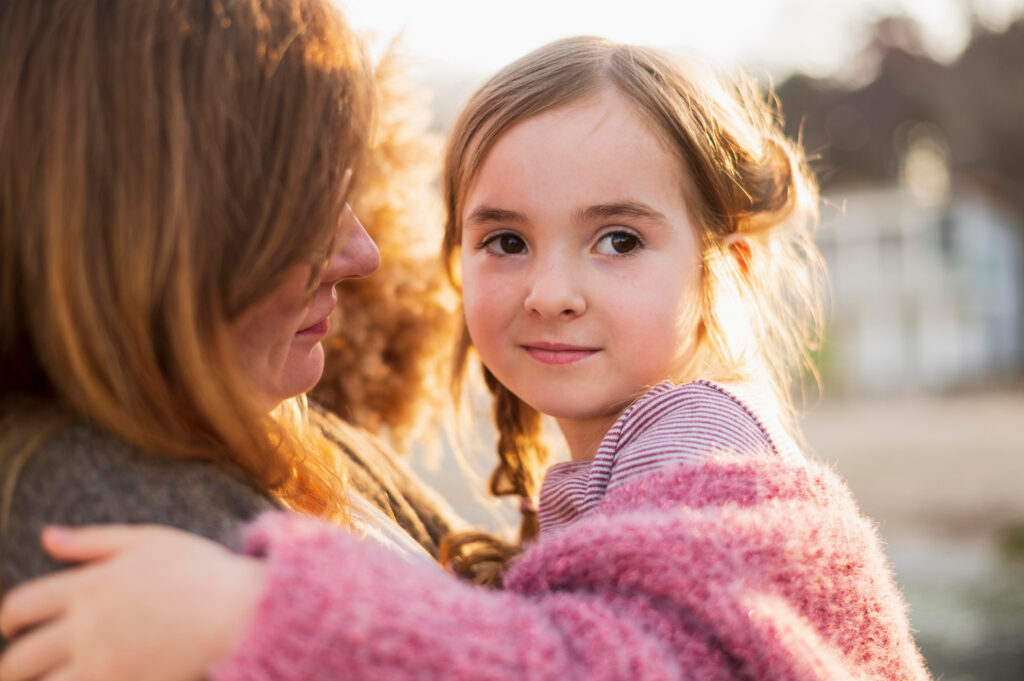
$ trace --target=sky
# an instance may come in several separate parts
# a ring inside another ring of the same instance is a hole
[[[372,36],[375,52],[400,34],[402,51],[415,58],[424,72],[486,75],[543,43],[568,35],[589,34],[695,54],[723,68],[739,66],[780,78],[796,70],[820,77],[840,73],[863,43],[872,19],[905,12],[920,21],[928,49],[937,58],[952,59],[968,39],[970,10],[989,27],[1000,28],[1024,11],[1024,0],[710,0],[621,0],[613,3],[600,0],[518,0],[514,3],[485,0],[338,0],[354,26]]]

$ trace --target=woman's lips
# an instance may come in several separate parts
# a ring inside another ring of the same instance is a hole
[[[570,364],[587,358],[599,352],[598,348],[552,343],[532,343],[522,345],[523,349],[534,359],[544,364],[559,365]]]
[[[330,317],[336,307],[337,299],[337,291],[332,287],[328,295],[314,303],[310,312],[315,312],[321,320],[296,332],[296,335],[307,336],[326,336],[330,327]]]
[[[297,335],[312,336],[326,336],[329,329],[329,317],[328,317],[313,325],[297,331]]]

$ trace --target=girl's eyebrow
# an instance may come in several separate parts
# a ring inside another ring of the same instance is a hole
[[[477,208],[465,221],[466,224],[507,223],[519,224],[523,224],[527,222],[526,217],[520,213],[513,211],[484,205]]]
[[[668,224],[668,220],[664,214],[643,202],[634,200],[625,200],[594,205],[574,211],[573,218],[574,222],[584,222],[621,217],[630,217],[644,219],[663,224]],[[486,205],[482,205],[472,212],[466,220],[465,224],[485,225],[491,223],[518,224],[524,224],[528,222],[526,216],[515,211]]]
[[[574,215],[575,220],[583,222],[620,217],[629,217],[646,219],[665,224],[669,222],[663,214],[647,204],[639,201],[626,200],[609,203],[594,205],[577,211]]]

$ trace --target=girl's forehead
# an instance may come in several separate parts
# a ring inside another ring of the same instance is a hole
[[[657,183],[678,188],[684,173],[680,160],[635,103],[614,89],[605,88],[589,96],[524,119],[511,126],[496,138],[477,168],[467,187],[467,204],[485,185],[488,194],[515,195],[525,188],[545,189],[551,183],[571,185],[582,191],[588,188],[604,193],[615,193],[619,186]]]
[[[634,100],[610,83],[559,105],[517,120],[494,137],[466,183],[467,196],[480,174],[487,170],[493,157],[504,154],[537,160],[536,153],[527,157],[526,151],[538,146],[547,150],[550,157],[586,152],[591,154],[603,152],[609,163],[634,161],[639,158],[671,165],[672,174],[680,178],[690,174],[682,152],[671,140],[671,134],[649,113]]]

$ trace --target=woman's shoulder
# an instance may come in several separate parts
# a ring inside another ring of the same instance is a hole
[[[96,523],[158,523],[185,529],[235,547],[241,526],[262,511],[279,508],[269,495],[246,481],[241,474],[209,462],[177,460],[140,448],[97,426],[82,422],[71,422],[57,429],[36,447],[8,462],[4,470],[0,514],[0,588],[7,588],[20,581],[58,567],[40,549],[37,536],[45,524],[82,525]]]
[[[57,430],[38,447],[26,455],[14,478],[14,488],[24,497],[38,500],[47,497],[80,497],[103,507],[107,499],[115,499],[120,513],[131,516],[136,510],[162,507],[191,516],[202,514],[207,510],[244,513],[250,507],[264,508],[275,505],[268,494],[247,480],[241,472],[228,466],[211,462],[173,458],[140,447],[99,426],[83,422],[73,422]]]

